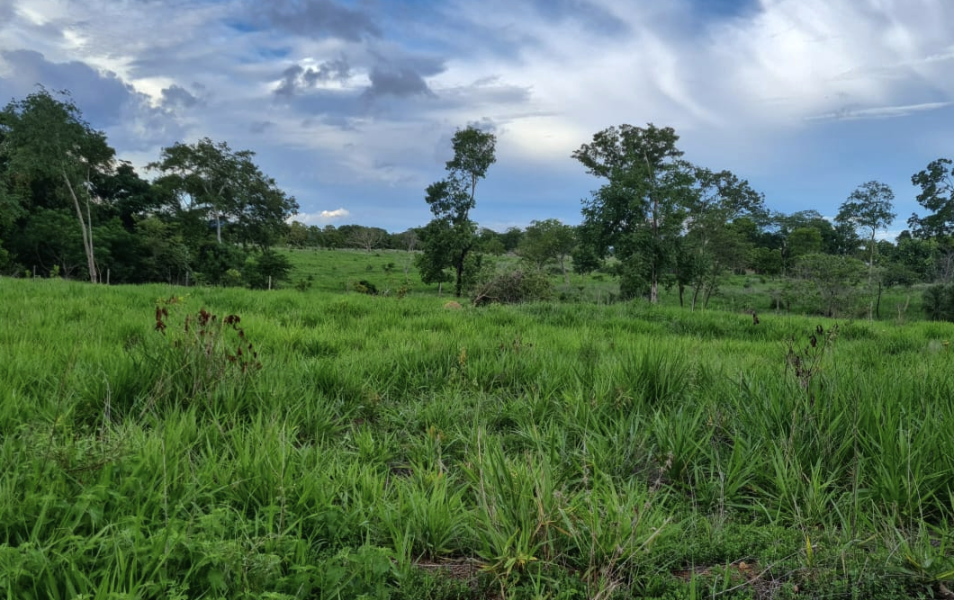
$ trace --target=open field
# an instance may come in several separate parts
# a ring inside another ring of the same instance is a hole
[[[106,288],[56,280],[0,280],[0,588],[10,598],[714,598],[856,598],[942,597],[954,578],[954,357],[952,324],[837,321],[761,313],[758,325],[746,314],[630,304],[538,304],[449,310],[433,295],[373,297],[322,290],[318,278],[308,292],[147,286]],[[219,325],[234,313],[240,323]],[[218,316],[204,323],[203,308]]]
[[[409,295],[438,297],[438,286],[423,284],[412,260],[415,254],[397,250],[378,250],[371,252],[360,250],[282,250],[295,267],[288,285],[310,277],[312,291],[351,292],[355,282],[366,280],[376,285],[379,291],[394,293],[402,286],[407,286]],[[785,279],[748,274],[727,276],[710,303],[710,309],[734,312],[780,313],[772,301],[787,285]],[[554,287],[556,299],[565,302],[613,303],[619,300],[619,286],[615,277],[597,272],[585,277],[571,272],[568,286],[555,266],[550,266],[549,278]],[[879,318],[874,312],[874,299],[865,296],[856,303],[852,316],[862,319],[893,321],[910,321],[924,318],[921,303],[924,286],[886,288],[883,294]],[[484,258],[505,269],[530,268],[515,254]],[[679,307],[678,290],[663,287],[660,291],[660,305]],[[795,289],[790,293],[797,298],[811,291],[794,287],[811,285],[794,281],[787,284]],[[797,300],[792,305],[793,313],[811,312],[809,307]],[[691,290],[687,290],[685,302],[690,303]],[[442,296],[449,296],[446,287]]]

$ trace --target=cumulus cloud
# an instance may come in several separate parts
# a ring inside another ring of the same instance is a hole
[[[348,217],[352,214],[345,207],[332,210],[323,210],[318,212],[308,213],[300,213],[291,219],[293,221],[298,221],[307,225],[324,225],[332,223]]]

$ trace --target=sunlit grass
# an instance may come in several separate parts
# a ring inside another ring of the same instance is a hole
[[[449,310],[435,294],[381,297],[289,289],[268,292],[160,286],[109,288],[67,282],[1,280],[0,293],[0,587],[12,598],[227,598],[466,597],[610,597],[706,597],[742,585],[725,597],[822,597],[852,593],[885,598],[937,592],[951,577],[954,456],[954,358],[944,341],[954,337],[951,324],[841,321],[833,341],[817,351],[817,367],[807,385],[786,357],[791,339],[800,353],[828,320],[763,314],[759,326],[746,314],[630,304],[542,304]],[[252,374],[223,369],[215,384],[194,388],[196,358],[154,330],[156,301],[176,296],[169,323],[205,308],[218,315],[237,314],[263,365]],[[759,577],[738,580],[740,560]],[[440,574],[450,569],[464,578],[461,584]]]

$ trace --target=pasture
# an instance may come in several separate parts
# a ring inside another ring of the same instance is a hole
[[[565,303],[450,309],[418,281],[404,298],[341,293],[349,275],[317,278],[312,289],[257,292],[239,289],[93,286],[57,280],[0,280],[0,587],[9,598],[553,598],[910,598],[944,596],[954,579],[954,362],[954,324],[832,320],[760,313],[760,322],[734,311],[689,312],[669,305]],[[401,268],[384,275],[385,255],[368,258],[377,279],[403,280]]]

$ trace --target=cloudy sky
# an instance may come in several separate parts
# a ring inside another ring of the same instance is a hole
[[[947,0],[101,0],[0,0],[0,101],[26,96],[40,84],[52,89],[69,89],[89,122],[106,133],[121,156],[140,166],[157,158],[160,147],[205,136],[256,152],[259,165],[300,202],[305,223],[374,225],[397,231],[429,221],[423,188],[442,177],[454,129],[476,123],[497,133],[497,162],[479,188],[475,220],[497,230],[549,217],[579,223],[580,201],[599,185],[569,155],[601,128],[622,123],[674,126],[687,159],[715,169],[729,168],[765,193],[769,207],[787,212],[812,208],[830,216],[857,185],[874,178],[892,185],[897,196],[898,230],[917,207],[909,178],[936,157],[954,157],[954,2]]]

